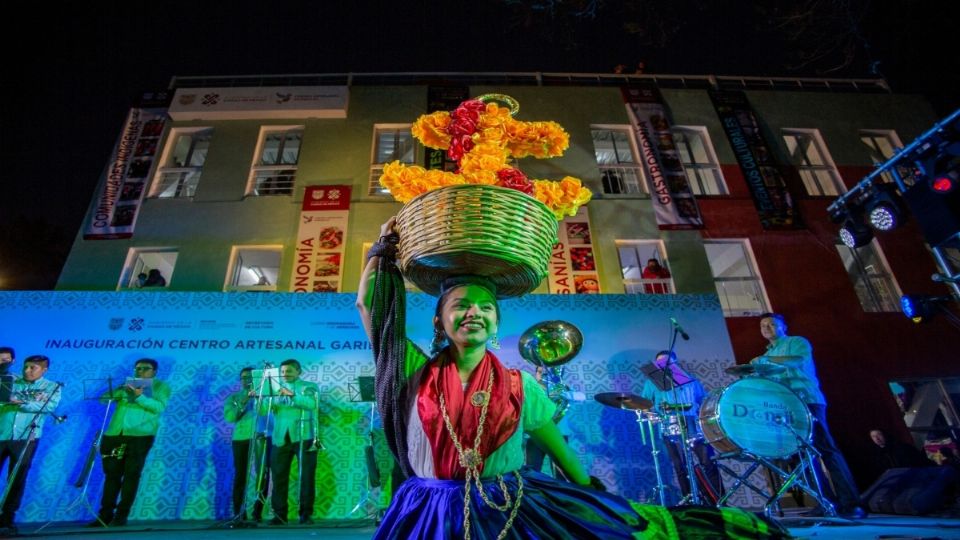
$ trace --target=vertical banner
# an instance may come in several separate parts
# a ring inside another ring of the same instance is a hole
[[[711,90],[710,96],[735,155],[758,212],[763,229],[795,229],[802,228],[802,222],[781,174],[763,137],[756,117],[743,91],[719,91]]]
[[[132,237],[137,213],[144,197],[149,173],[159,152],[158,146],[167,118],[167,108],[139,108],[132,108],[128,114],[121,134],[114,148],[96,197],[96,205],[85,228],[84,239],[110,239],[127,238]],[[166,100],[165,93],[162,100]]]
[[[559,225],[558,236],[549,265],[549,292],[553,294],[597,294],[601,293],[592,242],[587,207],[583,205],[575,216],[565,218]]]
[[[291,292],[340,292],[342,285],[344,242],[347,232],[351,190],[349,185],[306,186],[301,213],[291,280]]]
[[[462,102],[468,99],[469,89],[465,86],[429,86],[428,93],[427,113],[453,110]],[[435,169],[452,172],[456,169],[456,162],[448,158],[445,150],[429,148],[425,148],[424,169]]]
[[[693,229],[703,228],[703,222],[671,133],[667,110],[658,89],[652,86],[622,88],[622,93],[641,154],[640,159],[643,164],[645,175],[659,228],[664,230]]]

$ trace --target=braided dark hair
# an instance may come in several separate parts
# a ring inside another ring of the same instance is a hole
[[[412,468],[407,458],[406,423],[407,388],[403,370],[406,351],[405,318],[405,290],[403,278],[392,257],[386,252],[379,256],[371,303],[372,343],[375,361],[375,389],[378,408],[383,422],[386,440],[402,471],[408,477],[413,475]],[[395,234],[387,238],[387,242],[397,238]]]

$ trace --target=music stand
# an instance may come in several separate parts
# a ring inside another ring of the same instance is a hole
[[[269,368],[252,370],[251,374],[252,378],[252,388],[256,390],[257,398],[274,397],[280,396],[280,391],[284,386],[281,381],[280,372],[279,368],[271,367]]]
[[[8,403],[11,401],[13,386],[15,380],[15,376],[9,373],[0,374],[0,403]]]
[[[356,383],[348,382],[347,387],[349,401],[357,403],[370,403],[370,427],[368,431],[369,444],[364,449],[366,468],[366,481],[362,497],[346,516],[351,516],[363,507],[373,504],[373,509],[366,509],[366,518],[375,520],[379,517],[380,509],[376,502],[371,496],[373,492],[381,483],[374,484],[372,476],[371,465],[376,466],[375,458],[371,463],[370,457],[373,453],[373,428],[374,416],[376,409],[375,380],[373,376],[359,376]]]
[[[118,388],[114,386],[114,382],[112,376],[105,379],[86,379],[82,381],[83,401],[98,401],[106,403],[100,429],[95,434],[83,466],[77,478],[72,484],[76,488],[80,489],[79,495],[63,510],[67,514],[74,509],[81,506],[85,507],[89,513],[95,516],[102,526],[106,527],[106,523],[101,520],[97,512],[87,499],[87,493],[92,472],[100,447],[112,406],[116,399],[113,394]],[[51,519],[33,533],[38,533],[55,521]]]

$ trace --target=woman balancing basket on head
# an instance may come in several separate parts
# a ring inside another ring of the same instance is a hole
[[[555,407],[531,374],[505,368],[487,346],[495,347],[500,314],[497,300],[533,291],[545,275],[549,251],[556,238],[557,220],[572,214],[591,197],[577,179],[531,181],[507,163],[507,157],[558,157],[568,145],[568,135],[553,122],[520,122],[511,118],[517,103],[505,96],[494,96],[511,108],[481,99],[466,101],[452,113],[440,112],[419,118],[412,132],[427,146],[445,149],[460,166],[455,173],[389,164],[380,180],[406,207],[382,226],[380,240],[370,249],[359,287],[358,307],[375,353],[377,399],[390,448],[408,480],[399,487],[375,537],[403,539],[444,538],[489,539],[516,538],[584,539],[649,538],[780,538],[786,535],[776,526],[738,509],[686,508],[672,510],[634,503],[602,490],[602,484],[590,477],[551,420]],[[439,296],[434,319],[435,334],[430,355],[406,339],[404,274],[426,292]],[[562,481],[523,467],[523,433],[541,445],[574,483]]]

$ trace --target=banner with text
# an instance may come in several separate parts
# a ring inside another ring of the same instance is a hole
[[[582,206],[575,216],[567,217],[559,224],[557,245],[555,244],[549,266],[549,292],[555,294],[597,294],[601,292],[592,243],[587,206]]]
[[[795,229],[802,228],[800,217],[760,129],[757,119],[744,92],[738,91],[711,91],[710,96],[735,155],[758,212],[763,229]]]
[[[301,213],[291,280],[291,292],[340,292],[342,285],[344,242],[347,233],[351,188],[347,185],[324,185],[306,187]]]
[[[132,236],[137,214],[149,182],[148,175],[158,154],[158,148],[166,121],[166,108],[132,108],[128,114],[120,137],[114,148],[96,197],[96,206],[92,211],[84,232],[84,240],[128,238]]]
[[[667,230],[703,228],[703,221],[671,133],[667,110],[657,87],[622,87],[622,93],[640,152],[640,156],[659,228]]]

